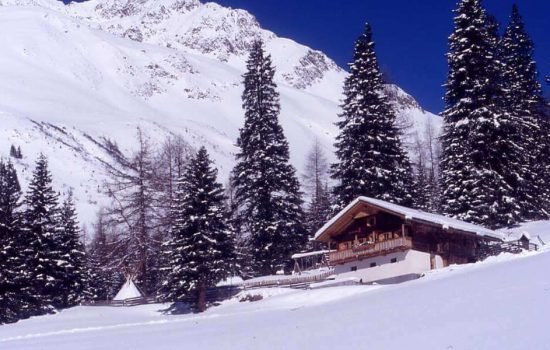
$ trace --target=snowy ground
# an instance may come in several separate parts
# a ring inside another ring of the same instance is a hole
[[[51,316],[40,317],[0,327],[0,349],[68,349],[282,349],[550,349],[550,333],[547,328],[550,317],[550,250],[516,256],[502,255],[477,264],[454,266],[431,273],[419,280],[392,286],[347,286],[305,291],[274,289],[258,291],[265,299],[251,303],[240,303],[236,300],[229,301],[202,314],[166,315],[161,312],[166,305],[151,305],[131,308],[79,307]]]

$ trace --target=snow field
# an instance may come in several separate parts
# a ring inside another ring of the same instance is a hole
[[[265,299],[255,302],[238,303],[237,297],[201,314],[168,315],[161,313],[168,305],[150,305],[128,308],[90,307],[76,307],[56,315],[39,317],[0,327],[0,347],[12,349],[152,349],[173,349],[190,348],[215,349],[366,349],[549,349],[550,335],[547,331],[548,313],[550,309],[550,275],[544,272],[546,266],[550,266],[550,252],[539,252],[516,255],[502,255],[481,263],[450,267],[430,273],[421,279],[397,285],[381,286],[345,286],[302,291],[283,289],[250,290],[245,293],[260,293]]]

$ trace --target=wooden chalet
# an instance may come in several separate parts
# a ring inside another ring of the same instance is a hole
[[[501,234],[483,227],[443,216],[424,212],[367,197],[359,197],[346,207],[316,233],[315,240],[326,244],[329,251],[328,260],[338,276],[354,276],[360,278],[362,282],[370,282],[374,281],[391,283],[416,278],[425,271],[450,265],[474,262],[488,256],[487,252],[503,244],[503,238]]]

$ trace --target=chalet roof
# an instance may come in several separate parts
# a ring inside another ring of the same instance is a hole
[[[362,196],[357,198],[343,209],[320,229],[315,233],[315,239],[319,238],[332,226],[339,221],[353,208],[360,203],[365,203],[378,209],[401,217],[406,220],[421,222],[439,226],[445,230],[452,229],[487,237],[503,240],[504,238],[503,234],[499,232],[485,228],[485,227],[469,223],[442,215],[429,213],[422,211],[387,202],[382,200]]]

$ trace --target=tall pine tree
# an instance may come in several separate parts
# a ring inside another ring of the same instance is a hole
[[[25,227],[24,236],[25,242],[22,252],[27,259],[26,264],[28,273],[27,277],[31,284],[32,296],[36,302],[34,311],[39,314],[51,311],[56,300],[63,276],[63,270],[60,266],[66,263],[61,256],[57,237],[60,231],[60,213],[57,194],[52,187],[52,178],[46,157],[41,154],[38,159],[25,199],[24,223]]]
[[[338,207],[343,207],[359,196],[368,196],[404,205],[412,205],[412,172],[408,157],[402,146],[394,112],[383,94],[383,81],[374,49],[371,27],[367,24],[364,32],[355,42],[353,61],[350,65],[350,73],[344,84],[344,98],[340,120],[337,124],[340,130],[335,146],[338,162],[332,166],[334,179],[339,182],[334,190]]]
[[[533,43],[526,31],[524,23],[517,6],[513,5],[510,21],[499,44],[498,56],[503,65],[503,90],[504,94],[503,105],[512,116],[517,126],[516,133],[510,135],[511,140],[518,146],[518,164],[517,171],[510,180],[521,206],[521,219],[534,219],[546,217],[540,202],[545,202],[548,195],[544,181],[545,171],[544,163],[539,160],[546,158],[542,148],[548,136],[544,134],[541,128],[540,107],[543,100],[542,95],[542,89],[538,79],[536,64],[533,58],[534,52]]]
[[[517,173],[519,167],[518,150],[511,137],[517,132],[517,125],[502,104],[502,66],[496,57],[498,39],[497,26],[493,18],[486,13],[479,0],[461,0],[458,6],[454,31],[450,37],[450,53],[448,54],[449,72],[445,96],[446,108],[443,114],[445,123],[442,138],[441,178],[443,191],[442,198],[443,211],[447,214],[461,219],[495,228],[514,224],[519,220],[521,208],[509,179]]]
[[[28,301],[24,294],[28,292],[28,280],[25,279],[25,262],[20,253],[22,246],[20,243],[21,227],[20,203],[21,191],[16,172],[12,164],[0,160],[0,292],[0,324],[5,323],[14,322],[21,318],[25,317],[26,312],[29,308]]]
[[[302,249],[308,239],[303,224],[302,200],[295,169],[289,163],[289,147],[278,119],[280,109],[279,96],[273,78],[275,73],[270,56],[265,54],[262,42],[254,42],[247,64],[247,71],[244,76],[243,108],[245,112],[245,122],[236,144],[240,149],[237,155],[237,163],[233,171],[233,185],[235,189],[235,200],[238,206],[241,226],[249,235],[249,246],[251,250],[253,269],[257,274],[272,274],[289,263],[292,252]]]
[[[204,146],[189,163],[188,168],[179,181],[176,194],[174,212],[175,224],[171,231],[172,237],[167,244],[167,248],[169,273],[164,284],[164,294],[166,299],[172,301],[179,301],[189,296],[195,296],[197,309],[200,313],[206,309],[206,290],[229,275],[233,252],[232,235],[227,224],[228,214],[225,205],[224,191],[222,185],[216,182],[217,170],[212,167],[212,163]]]
[[[63,275],[58,288],[54,304],[59,307],[66,307],[73,306],[82,300],[87,281],[86,282],[87,274],[85,264],[86,260],[84,246],[80,238],[80,231],[77,220],[77,216],[72,191],[70,191],[61,208],[60,219],[60,231],[57,236],[58,247],[63,263],[60,267],[63,269]]]

